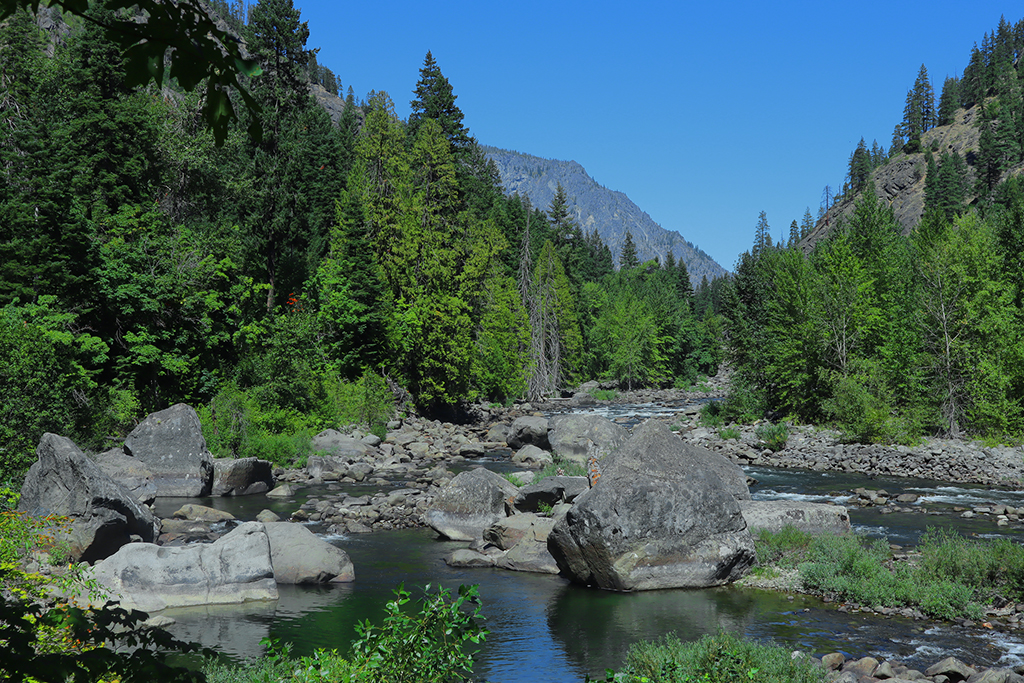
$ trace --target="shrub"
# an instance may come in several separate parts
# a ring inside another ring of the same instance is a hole
[[[787,443],[789,434],[788,427],[784,424],[767,424],[758,426],[755,430],[755,435],[769,448],[774,451],[778,451],[784,449]]]
[[[525,485],[519,477],[512,473],[505,473],[504,478],[515,486],[520,488]]]
[[[534,479],[534,483],[537,483],[543,479],[552,476],[588,476],[588,472],[585,466],[577,461],[563,458],[555,453],[553,463],[547,465],[538,472]]]
[[[474,652],[463,650],[469,643],[480,644],[489,633],[483,626],[477,586],[459,586],[457,598],[442,586],[432,593],[428,584],[419,612],[411,614],[403,609],[410,601],[412,595],[401,586],[394,591],[396,598],[385,605],[387,613],[381,626],[374,626],[368,621],[358,624],[356,628],[359,637],[353,644],[351,662],[360,679],[383,683],[416,683],[464,679],[472,670]]]
[[[802,531],[791,525],[787,525],[777,532],[762,530],[758,532],[755,538],[756,555],[760,564],[765,565],[772,564],[789,568],[794,568],[806,559],[808,550],[814,538],[811,534]]]
[[[714,636],[706,635],[697,641],[684,643],[672,634],[658,641],[637,643],[630,648],[623,673],[617,675],[609,671],[606,680],[633,683],[644,681],[660,681],[686,683],[736,683],[743,681],[774,683],[809,683],[825,680],[823,668],[814,665],[809,658],[793,658],[787,648],[741,639],[729,633],[720,633]]]
[[[618,392],[613,389],[601,389],[594,389],[589,392],[592,397],[597,400],[609,401],[613,400],[618,396]]]
[[[865,443],[897,443],[905,445],[913,445],[918,441],[921,430],[920,420],[911,413],[899,415],[887,390],[877,378],[881,374],[869,368],[862,368],[859,372],[835,380],[832,397],[823,402],[824,411],[835,423],[847,441]]]
[[[719,435],[722,439],[731,440],[739,440],[741,437],[741,433],[739,429],[735,428],[724,428],[719,431]]]

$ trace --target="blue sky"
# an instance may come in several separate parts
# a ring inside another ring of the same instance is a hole
[[[729,270],[750,246],[759,212],[765,211],[776,240],[809,207],[815,216],[825,184],[842,185],[848,157],[861,137],[888,147],[908,91],[924,62],[938,98],[945,76],[962,74],[973,44],[995,29],[1002,14],[1014,24],[1024,11],[1005,2],[772,2],[533,2],[443,2],[295,0],[311,30],[308,46],[321,48],[318,58],[361,98],[370,90],[388,91],[404,118],[427,50],[453,86],[471,134],[482,143],[554,159],[578,161],[599,184],[625,193],[663,227],[679,232]]]

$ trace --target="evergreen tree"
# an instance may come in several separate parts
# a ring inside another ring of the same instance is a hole
[[[619,260],[619,271],[626,271],[638,267],[640,263],[635,245],[632,238],[631,232],[627,230],[620,253]]]
[[[764,210],[759,213],[758,221],[755,230],[755,234],[754,243],[751,255],[756,256],[768,248],[772,247],[770,232],[770,228]]]
[[[463,113],[455,102],[457,98],[448,80],[443,75],[429,50],[425,57],[423,66],[420,70],[420,78],[415,89],[415,98],[410,102],[411,112],[408,123],[408,133],[410,140],[414,140],[420,127],[425,120],[432,119],[438,121],[444,135],[451,145],[454,153],[458,156],[471,145],[472,139],[463,124]]]
[[[813,230],[815,226],[815,222],[809,209],[809,207],[807,207],[801,222],[800,229],[800,238],[802,239],[807,237]]]
[[[947,77],[944,81],[940,97],[938,111],[938,125],[949,125],[953,123],[961,101],[960,84],[960,80],[955,77]]]
[[[869,180],[872,168],[871,157],[863,136],[851,156],[849,164],[849,176],[853,192],[860,192]]]

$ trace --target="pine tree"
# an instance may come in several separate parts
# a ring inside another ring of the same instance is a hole
[[[815,226],[815,222],[809,209],[809,207],[807,207],[801,222],[800,231],[800,238],[802,239],[807,237],[813,230]]]
[[[752,256],[757,256],[766,249],[771,247],[771,243],[770,228],[764,211],[760,211],[758,221],[755,230],[755,234],[754,243],[752,251]]]
[[[620,253],[619,260],[619,271],[626,271],[638,267],[640,263],[637,253],[636,247],[632,237],[631,232],[627,230]]]
[[[849,173],[851,185],[854,192],[860,192],[868,181],[871,173],[871,158],[864,138],[862,137],[859,142],[849,161]]]
[[[420,70],[420,78],[415,89],[415,97],[410,103],[411,110],[407,129],[410,140],[414,140],[420,127],[425,120],[432,119],[437,120],[441,127],[443,133],[448,140],[457,156],[470,146],[472,139],[463,124],[463,113],[455,102],[457,98],[448,80],[443,75],[429,50],[425,57],[423,66]]]
[[[938,115],[938,125],[949,125],[953,123],[955,118],[956,113],[960,105],[961,96],[960,91],[960,82],[958,78],[954,77],[947,77],[944,82],[939,102]]]

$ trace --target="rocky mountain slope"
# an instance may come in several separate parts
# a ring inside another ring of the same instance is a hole
[[[560,182],[565,190],[570,208],[581,228],[588,233],[596,229],[601,238],[610,248],[617,262],[627,230],[631,233],[641,262],[657,257],[663,261],[669,251],[685,262],[694,285],[699,284],[704,276],[709,280],[726,275],[728,271],[678,233],[663,228],[623,193],[608,189],[590,177],[582,166],[574,161],[553,160],[483,145],[484,152],[497,166],[504,189],[509,194],[515,192],[528,197],[534,206],[547,210]]]
[[[909,154],[898,154],[872,172],[871,179],[877,197],[891,207],[905,235],[909,234],[922,218],[925,206],[925,184],[927,164],[924,152]],[[922,150],[931,150],[936,159],[943,151],[959,154],[967,163],[968,172],[967,185],[973,187],[976,177],[974,166],[980,137],[977,119],[980,114],[978,107],[958,110],[953,124],[932,128],[921,136]],[[806,254],[838,224],[852,213],[861,194],[857,193],[836,204],[818,222],[815,229],[799,244]],[[1024,170],[1020,164],[1009,169],[1004,173],[1003,180]],[[970,205],[976,198],[970,191],[964,201]]]

